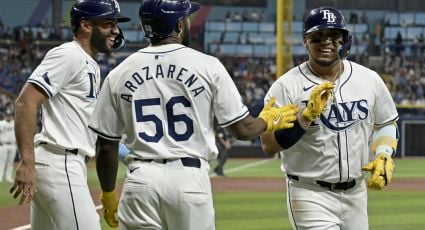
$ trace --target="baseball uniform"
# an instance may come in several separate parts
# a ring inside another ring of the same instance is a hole
[[[4,172],[6,181],[11,182],[13,182],[13,177],[14,161],[16,156],[17,150],[15,137],[14,126],[14,120],[9,120],[9,121],[5,119],[5,120],[1,121],[0,127],[1,131],[1,137],[0,141],[2,142],[2,149],[0,153],[0,154],[4,154],[6,158],[5,165],[5,170]],[[2,175],[0,175],[0,178],[2,178]]]
[[[29,78],[28,82],[37,85],[50,98],[41,106],[42,131],[35,136],[35,154],[37,177],[37,191],[31,206],[31,224],[33,229],[100,229],[99,217],[97,213],[87,185],[87,179],[86,158],[94,156],[95,135],[87,128],[89,119],[93,111],[100,85],[100,70],[96,61],[83,50],[77,41],[72,41],[51,49]]]
[[[353,62],[343,60],[344,71],[337,80],[327,105],[319,118],[315,119],[300,140],[291,147],[283,151],[283,164],[289,179],[287,184],[288,192],[288,212],[294,229],[309,229],[313,228],[328,229],[333,229],[336,222],[341,229],[368,229],[367,206],[367,190],[361,168],[369,162],[370,149],[369,144],[374,126],[382,126],[396,121],[398,117],[395,105],[387,88],[377,73]],[[293,102],[303,109],[306,105],[313,87],[325,81],[309,71],[308,64],[304,63],[287,72],[272,85],[266,96],[266,101],[273,96],[277,98],[276,103],[279,107]],[[331,183],[340,183],[336,185]]]
[[[209,175],[209,161],[216,158],[218,153],[216,145],[213,124],[215,114],[220,126],[228,126],[246,117],[249,113],[234,83],[222,64],[215,58],[179,44],[170,44],[158,46],[151,46],[140,50],[126,59],[110,73],[104,82],[94,114],[89,126],[104,138],[119,141],[124,131],[127,136],[125,143],[131,151],[126,158],[129,167],[121,197],[118,212],[120,228],[125,229],[143,228],[148,229],[167,229],[184,230],[215,229],[214,213]]]

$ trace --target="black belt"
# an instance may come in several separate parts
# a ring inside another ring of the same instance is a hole
[[[314,182],[322,187],[329,189],[330,191],[337,190],[347,190],[352,188],[356,185],[356,181],[354,180],[353,180],[346,182],[331,183],[323,181],[318,181],[320,180]],[[294,175],[287,174],[288,178],[291,179],[298,181],[299,181],[299,177]]]
[[[149,162],[150,162],[154,161],[158,163],[165,164],[172,161],[179,160],[182,162],[183,166],[188,167],[200,168],[201,167],[201,163],[200,159],[196,158],[192,158],[186,157],[185,158],[173,159],[146,159],[134,158],[134,161]]]
[[[79,150],[76,148],[74,149],[64,149],[65,153],[70,153],[74,155],[78,155]],[[85,157],[84,159],[86,163],[89,161],[90,157],[89,157],[85,155],[84,157]],[[48,143],[46,142],[39,142],[39,145],[48,145]]]

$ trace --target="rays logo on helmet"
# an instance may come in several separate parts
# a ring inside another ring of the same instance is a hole
[[[115,0],[113,0],[114,7],[117,12],[120,13],[120,7],[117,1]]]
[[[331,12],[329,11],[331,10],[320,10],[320,13],[323,13],[323,19],[326,19],[328,23],[330,23],[335,22],[337,17]]]

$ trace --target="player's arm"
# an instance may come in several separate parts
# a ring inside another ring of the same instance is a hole
[[[276,98],[272,98],[264,107],[259,116],[255,118],[249,115],[237,122],[227,127],[227,130],[236,138],[242,140],[250,140],[254,139],[264,132],[272,132],[276,130],[283,129],[287,129],[293,127],[293,122],[297,119],[296,115],[299,110],[297,106],[292,104],[280,107],[273,107]]]
[[[255,118],[250,115],[248,115],[243,119],[227,127],[226,128],[233,137],[240,140],[250,140],[254,139],[259,136],[262,132],[266,130],[267,126],[267,124],[260,118]]]
[[[106,139],[100,136],[98,136],[96,144],[96,168],[100,184],[102,191],[109,192],[113,191],[115,189],[116,181],[118,166],[119,158],[118,153],[119,145],[119,141],[111,140]]]
[[[115,216],[117,212],[118,204],[118,200],[115,191],[117,172],[118,168],[119,156],[118,152],[119,146],[119,141],[105,139],[100,136],[98,136],[96,144],[96,168],[100,185],[102,190],[100,199],[103,205],[103,215],[105,220],[109,226],[114,227],[118,227],[118,222]]]
[[[21,160],[16,172],[15,181],[9,192],[14,194],[13,197],[16,198],[22,193],[22,195],[19,204],[30,203],[36,190],[36,176],[34,150],[34,137],[37,125],[37,115],[39,106],[48,99],[47,94],[37,86],[31,83],[26,83],[15,102],[15,135],[17,143],[17,146],[21,156]]]

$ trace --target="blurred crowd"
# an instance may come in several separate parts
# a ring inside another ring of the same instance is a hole
[[[0,111],[5,110],[12,105],[11,101],[16,97],[29,75],[41,60],[47,50],[56,45],[62,43],[65,39],[45,23],[37,27],[36,33],[27,27],[6,28],[0,19],[0,92],[1,96],[0,105]],[[396,104],[425,104],[425,70],[424,66],[425,60],[424,54],[425,50],[423,35],[410,44],[409,49],[402,43],[403,39],[390,44],[397,44],[389,46],[382,45],[384,61],[382,70],[378,70],[390,89]],[[245,101],[253,115],[257,115],[263,106],[263,98],[271,83],[276,79],[275,66],[275,58],[265,58],[217,56],[224,64],[237,85]],[[100,56],[99,60],[103,78],[114,67],[123,60],[128,53],[121,53],[104,56]],[[254,11],[240,14],[242,20],[262,20],[264,12]],[[364,65],[368,66],[368,52],[358,55],[352,55],[351,59]],[[228,12],[225,20],[240,20],[236,12]],[[293,60],[295,66],[306,60],[306,56],[296,56]],[[202,40],[194,44],[197,49],[202,49]],[[46,43],[40,43],[40,41],[51,41]]]

